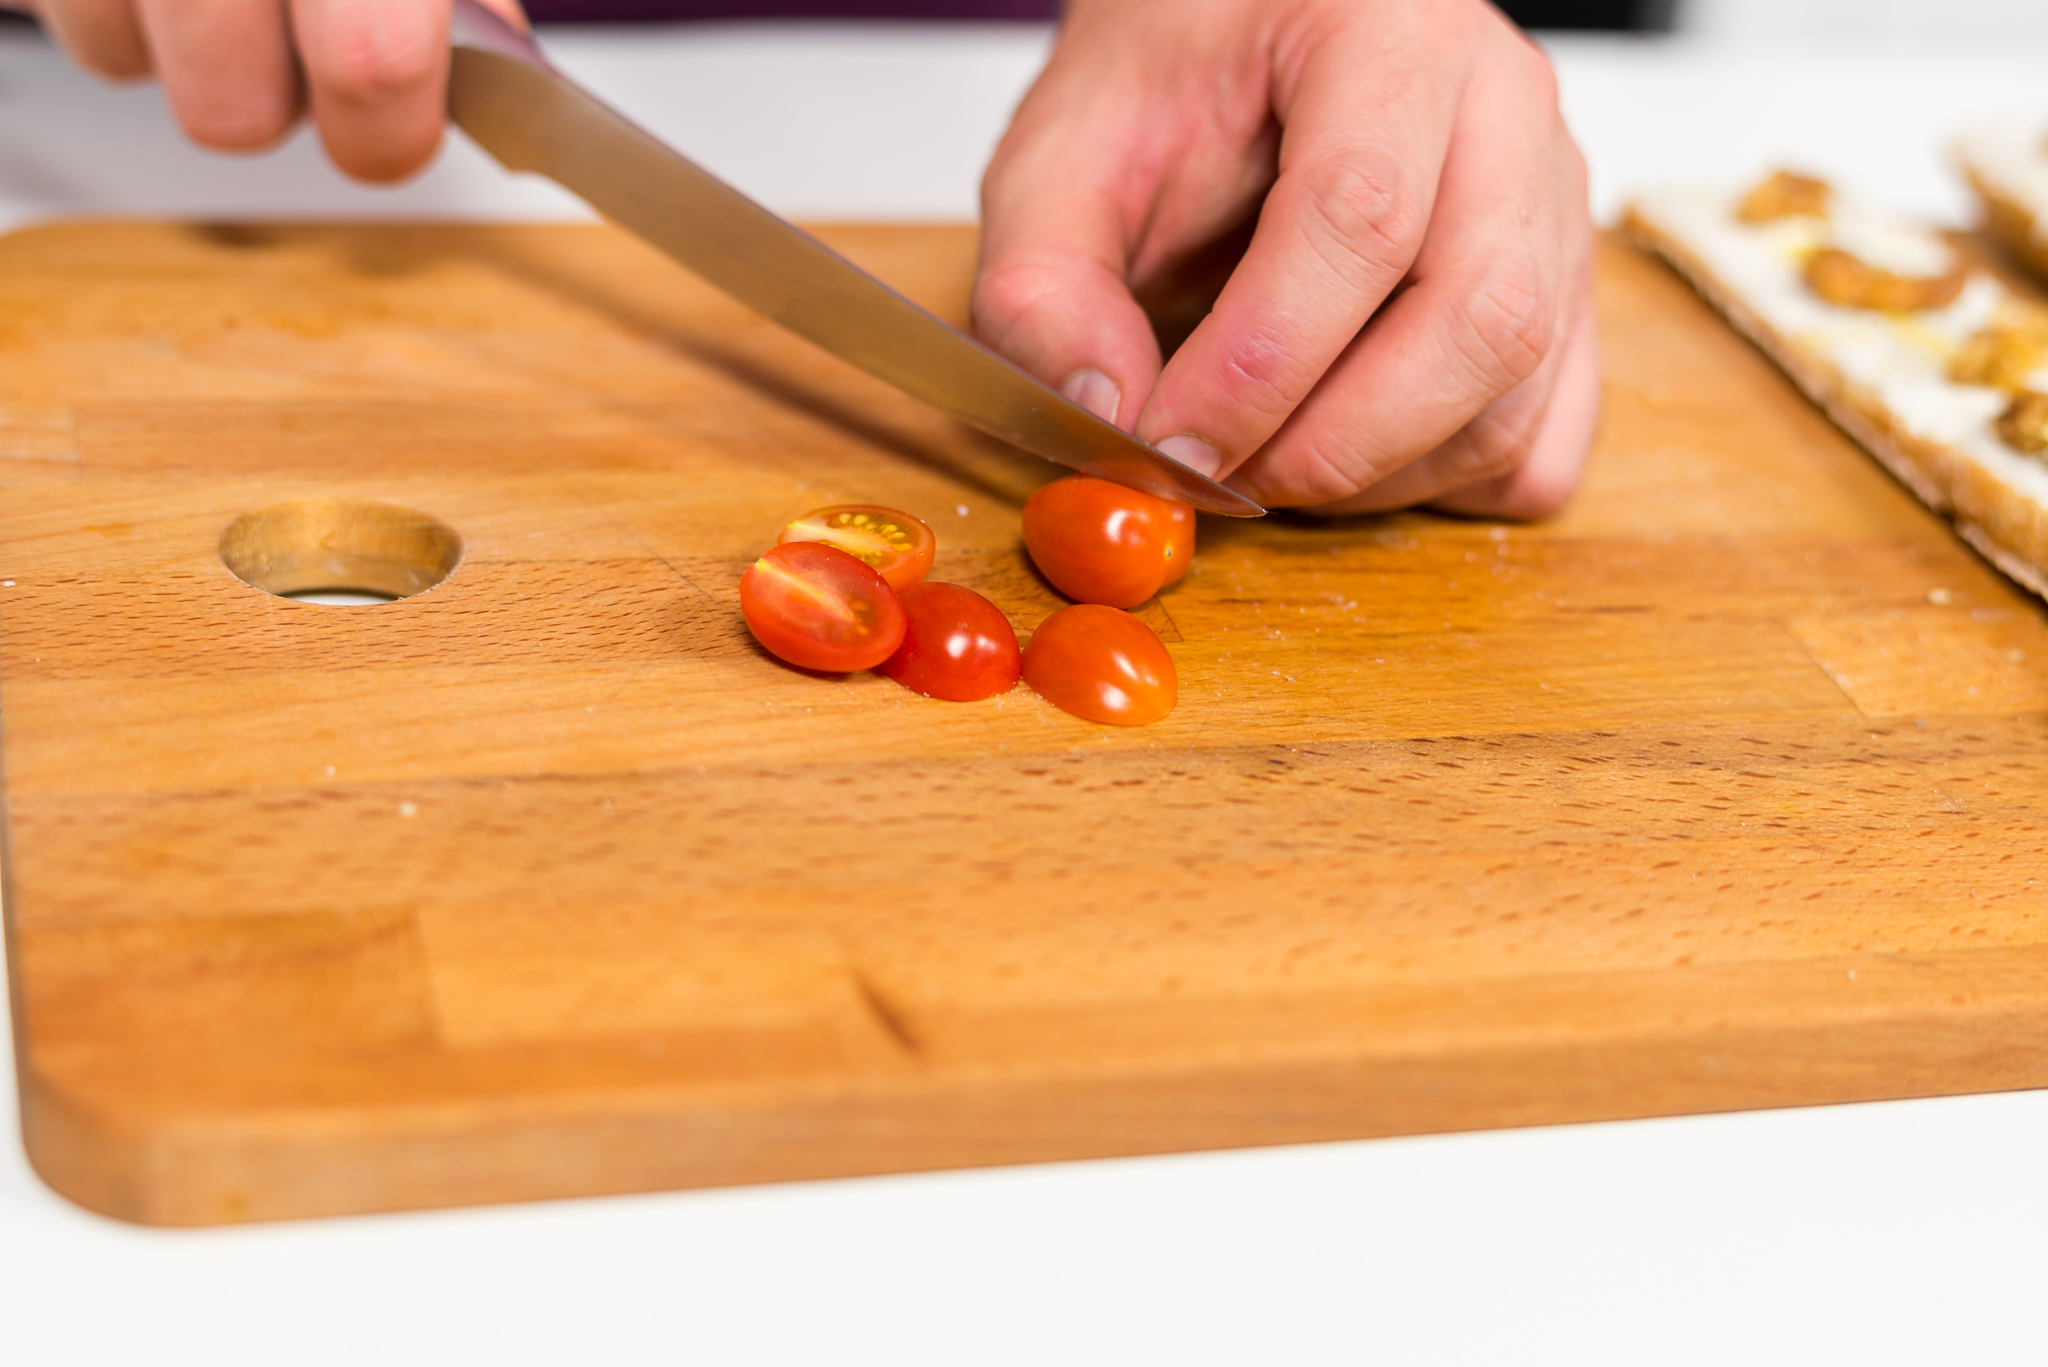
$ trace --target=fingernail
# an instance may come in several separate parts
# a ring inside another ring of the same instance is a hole
[[[1213,479],[1222,466],[1223,460],[1221,453],[1207,441],[1189,434],[1178,434],[1163,439],[1156,444],[1157,449],[1181,464]]]
[[[1105,373],[1091,367],[1076,371],[1063,385],[1062,394],[1070,401],[1112,424],[1116,422],[1121,400],[1121,390]]]

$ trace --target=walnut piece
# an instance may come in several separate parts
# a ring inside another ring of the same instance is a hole
[[[1826,217],[1832,196],[1831,187],[1823,180],[1779,169],[1751,190],[1738,206],[1737,217],[1741,222],[1758,224],[1796,217]]]
[[[1997,434],[2007,445],[2020,452],[2037,455],[2048,452],[2048,394],[2029,390],[2017,394],[1994,424]]]
[[[1945,307],[1957,298],[1968,278],[1968,266],[1959,260],[1940,276],[1901,276],[1874,266],[1848,252],[1832,247],[1816,250],[1807,259],[1804,274],[1808,286],[1824,300],[1838,305],[1892,312],[1904,312]]]
[[[1993,322],[1966,340],[1951,359],[1947,376],[1958,383],[1990,386],[2016,393],[2027,390],[2029,375],[2048,361],[2048,309],[2027,300],[2013,299],[2004,306]]]

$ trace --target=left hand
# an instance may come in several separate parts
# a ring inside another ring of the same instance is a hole
[[[257,151],[281,141],[309,112],[332,159],[345,173],[367,181],[394,181],[414,174],[429,162],[441,144],[446,122],[451,0],[0,0],[0,7],[31,12],[79,65],[111,80],[128,81],[154,75],[161,81],[170,108],[192,142],[224,151]],[[481,0],[519,28],[527,25],[517,0]]]

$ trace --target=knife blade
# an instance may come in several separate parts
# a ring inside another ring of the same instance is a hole
[[[1230,516],[1260,516],[1264,509],[1079,407],[689,160],[599,101],[552,66],[531,39],[474,0],[455,0],[449,90],[450,119],[508,170],[543,174],[751,309],[899,389],[1029,453],[1102,478]]]

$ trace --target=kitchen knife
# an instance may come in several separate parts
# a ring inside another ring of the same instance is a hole
[[[869,373],[989,434],[1038,456],[1121,484],[1232,516],[1259,516],[1264,509],[1080,408],[720,180],[610,109],[550,65],[532,40],[474,0],[454,0],[449,100],[451,119],[509,170],[544,174],[745,305]]]

